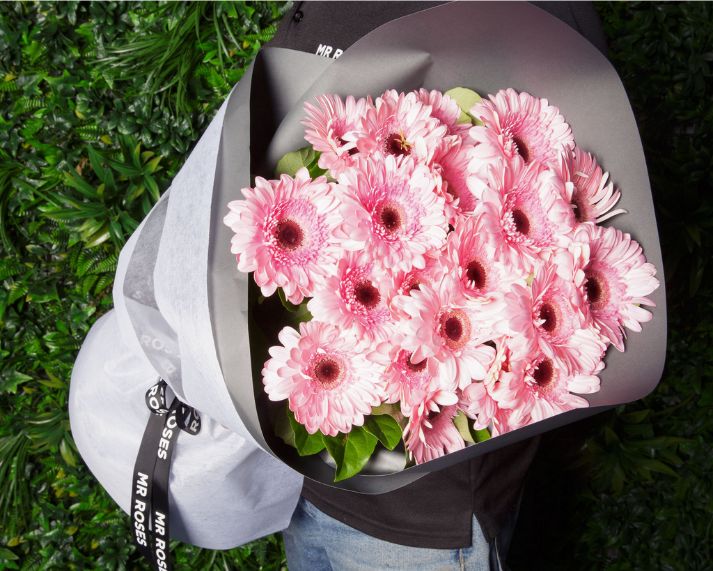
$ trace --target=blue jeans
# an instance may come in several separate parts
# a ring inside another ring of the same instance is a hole
[[[476,571],[494,571],[500,569],[497,555],[486,540],[477,521],[473,516],[472,535],[472,545],[466,548],[454,549],[439,549],[402,546],[369,536],[325,514],[304,498],[300,499],[289,526],[283,533],[289,571],[377,571],[381,570]]]

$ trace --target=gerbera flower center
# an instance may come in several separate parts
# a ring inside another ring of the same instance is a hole
[[[439,332],[448,347],[454,350],[461,349],[469,341],[471,334],[471,324],[467,315],[462,310],[456,309],[446,311],[440,316],[439,323]]]
[[[526,236],[529,234],[530,228],[530,222],[526,214],[521,209],[517,208],[512,210],[512,218],[515,228],[517,232]]]
[[[555,374],[553,363],[550,358],[545,358],[536,365],[532,373],[532,377],[540,388],[545,388],[553,382]]]
[[[523,140],[519,137],[512,137],[513,144],[514,142],[516,152],[521,156],[525,163],[528,163],[530,159],[530,152],[527,146]]]
[[[431,424],[432,424],[435,419],[437,418],[440,413],[440,411],[429,410],[429,411],[426,416],[426,421]]]
[[[336,357],[324,355],[317,358],[314,363],[312,369],[312,376],[315,381],[319,383],[325,388],[332,388],[340,383],[344,376],[344,371],[342,365]]]
[[[399,133],[393,133],[386,137],[384,144],[385,153],[397,156],[410,155],[411,151],[411,143],[408,142],[403,134]]]
[[[558,315],[557,308],[552,303],[546,302],[540,307],[539,314],[539,319],[543,321],[540,325],[541,328],[549,333],[555,332],[558,324]]]
[[[292,220],[288,219],[284,219],[277,224],[274,231],[274,236],[279,246],[286,250],[294,250],[301,246],[304,240],[304,233],[299,224]]]
[[[586,279],[584,284],[584,288],[586,293],[587,299],[593,309],[600,309],[608,303],[609,299],[609,290],[607,282],[597,272],[586,272]]]
[[[405,360],[406,366],[408,369],[414,372],[420,372],[426,368],[427,362],[426,358],[417,363],[413,363],[411,359],[412,353],[407,356]]]
[[[380,302],[381,296],[379,290],[370,282],[365,280],[356,284],[354,288],[354,295],[357,302],[361,305],[368,309],[375,307]]]
[[[486,284],[487,274],[484,266],[477,260],[473,259],[466,265],[465,270],[466,277],[473,288],[480,290],[484,288]]]
[[[395,233],[402,225],[402,214],[399,208],[392,204],[388,204],[383,206],[380,213],[379,220],[384,229],[389,233]]]
[[[358,149],[356,147],[352,147],[347,151],[350,156],[352,156],[358,153]],[[347,141],[340,137],[339,136],[338,141],[341,147],[343,147],[348,144],[348,141]]]
[[[586,221],[586,214],[583,200],[580,200],[576,187],[572,197],[572,203],[575,217],[578,222]]]

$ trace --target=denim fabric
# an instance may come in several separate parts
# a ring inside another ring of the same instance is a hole
[[[458,549],[439,549],[408,547],[377,539],[361,532],[325,514],[305,499],[301,498],[293,515],[290,525],[283,533],[289,571],[359,571],[400,570],[457,571],[495,571],[500,569],[496,553],[491,553],[491,547],[486,540],[477,521],[473,516],[471,547]]]

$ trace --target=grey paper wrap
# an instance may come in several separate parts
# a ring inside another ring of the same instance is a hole
[[[622,191],[621,206],[630,212],[615,219],[615,225],[642,243],[647,259],[657,267],[659,279],[663,282],[661,256],[650,188],[641,142],[627,95],[614,69],[599,51],[572,29],[536,7],[522,3],[486,3],[466,2],[443,5],[395,20],[364,36],[335,61],[279,48],[265,49],[256,64],[264,81],[254,102],[262,114],[268,104],[270,116],[279,118],[265,156],[253,157],[253,163],[271,168],[282,155],[305,145],[302,124],[304,102],[322,93],[373,97],[388,89],[408,90],[422,88],[445,90],[455,86],[468,86],[485,95],[509,86],[545,98],[557,105],[572,127],[578,145],[594,153]],[[244,125],[232,127],[228,111],[213,204],[208,282],[212,324],[226,384],[241,418],[257,442],[305,475],[320,482],[362,492],[381,493],[403,486],[426,473],[462,461],[593,414],[606,407],[642,398],[657,385],[663,369],[666,341],[665,293],[662,285],[653,295],[654,319],[645,325],[643,333],[629,336],[626,354],[608,351],[601,392],[587,396],[592,408],[563,414],[416,467],[394,472],[397,462],[383,457],[367,466],[367,473],[333,485],[333,471],[320,457],[302,458],[276,440],[257,400],[262,400],[259,378],[254,385],[245,377],[250,357],[245,328],[247,321],[244,304],[249,276],[238,273],[228,248],[232,232],[221,223],[229,201],[241,198],[240,187],[249,185],[246,154],[241,154]]]

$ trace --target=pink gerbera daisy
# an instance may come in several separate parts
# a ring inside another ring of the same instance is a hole
[[[552,172],[534,163],[529,166],[516,162],[509,165],[499,161],[489,168],[485,186],[482,193],[482,205],[485,215],[489,218],[488,225],[499,229],[493,233],[498,254],[509,267],[518,268],[529,273],[538,256],[556,246],[567,246],[576,223],[572,210],[563,197],[562,181]]]
[[[460,108],[454,99],[447,95],[437,90],[428,91],[422,88],[415,92],[418,98],[422,103],[431,107],[431,116],[439,120],[442,124],[446,126],[449,134],[465,135],[472,126],[470,122],[466,123],[458,123],[461,112]]]
[[[269,351],[271,357],[265,364],[262,372],[264,386],[270,400],[277,401],[288,399],[289,406],[298,422],[304,425],[310,435],[320,431],[325,435],[336,436],[338,432],[347,433],[354,426],[361,426],[372,408],[382,403],[384,386],[383,367],[367,359],[365,355],[367,347],[353,336],[347,334],[335,326],[314,321],[300,323],[300,332],[286,326],[279,334],[280,346],[272,346]]]
[[[477,142],[475,155],[479,160],[489,162],[501,156],[509,163],[516,159],[526,164],[537,162],[553,168],[558,164],[560,155],[575,147],[571,129],[557,108],[548,104],[547,100],[536,98],[525,92],[518,93],[510,88],[489,96],[489,100],[482,100],[471,109],[470,113],[482,121],[485,125],[472,127],[470,131],[471,137]]]
[[[398,335],[395,340],[386,341],[377,345],[375,351],[370,354],[369,358],[385,366],[386,396],[385,402],[392,403],[399,403],[402,414],[410,417],[413,407],[419,405],[429,394],[433,401],[442,406],[455,405],[458,401],[455,391],[447,388],[450,383],[444,380],[445,367],[433,359],[426,359],[419,362],[412,362],[412,353],[401,348]]]
[[[459,218],[464,215],[471,214],[475,209],[477,203],[476,199],[468,185],[469,171],[471,163],[471,155],[473,146],[464,142],[460,137],[451,136],[442,139],[435,151],[430,167],[438,179],[437,190],[445,199],[446,215],[449,223],[456,226]]]
[[[609,177],[609,173],[604,173],[591,154],[583,151],[579,147],[575,147],[573,151],[563,156],[562,165],[559,169],[560,177],[567,183],[571,183],[568,187],[569,194],[568,198],[574,209],[576,219],[580,222],[595,222],[600,223],[614,216],[627,212],[623,209],[612,210],[620,198],[621,194],[614,186]]]
[[[338,188],[342,204],[343,221],[339,234],[346,249],[365,249],[372,258],[391,270],[408,270],[412,267],[424,268],[428,254],[442,247],[446,239],[447,224],[444,213],[444,199],[434,192],[435,180],[426,166],[416,164],[409,156],[398,160],[391,155],[382,160],[359,160],[356,167],[344,172],[339,178]]]
[[[556,361],[540,352],[524,358],[518,398],[519,402],[517,409],[522,414],[528,415],[527,422],[536,422],[566,411],[590,406],[588,401],[574,393],[583,394],[589,394],[599,391],[600,381],[597,374],[603,367],[601,360],[591,373],[574,373],[570,372]]]
[[[373,108],[368,109],[361,127],[361,132],[357,145],[359,151],[366,154],[378,153],[394,157],[411,156],[419,162],[426,162],[442,137],[446,134],[447,128],[431,115],[431,107],[420,102],[415,93],[404,94],[391,90],[386,92],[375,101]]]
[[[524,284],[527,276],[524,272],[518,273],[515,268],[508,267],[498,258],[496,245],[493,236],[497,230],[488,225],[490,218],[478,212],[459,224],[454,231],[449,234],[447,244],[447,253],[450,264],[457,272],[458,284],[464,295],[486,301],[494,301],[502,296],[512,283],[519,281]]]
[[[518,309],[513,311],[514,317],[510,319],[510,330],[519,336],[512,341],[518,344],[522,352],[540,351],[570,372],[586,371],[591,372],[597,367],[607,346],[595,330],[587,324],[584,312],[584,301],[578,289],[572,281],[564,279],[557,274],[557,265],[548,261],[536,273],[530,289],[516,283],[506,297],[506,301],[512,306]]]
[[[363,254],[347,253],[339,262],[336,275],[326,278],[322,287],[308,303],[308,309],[315,319],[335,324],[344,329],[355,328],[359,336],[371,339],[382,339],[387,337],[393,328],[394,322],[388,303],[391,297],[390,282],[386,273],[369,258]]]
[[[306,119],[302,121],[305,128],[305,138],[321,155],[318,163],[321,168],[329,170],[334,177],[353,164],[353,155],[357,153],[355,132],[371,104],[367,99],[357,99],[349,95],[344,102],[338,95],[325,94],[316,97],[316,104],[305,102]]]
[[[413,409],[409,422],[404,431],[404,440],[409,454],[417,464],[426,462],[465,448],[465,442],[452,421],[458,410],[456,406],[439,407],[434,400],[427,397],[423,402]]]
[[[603,335],[620,351],[624,351],[624,327],[637,332],[641,331],[641,323],[651,320],[652,314],[641,306],[656,306],[647,296],[657,288],[659,283],[655,276],[656,270],[653,264],[646,262],[641,246],[628,235],[617,229],[600,227],[592,224],[583,224],[575,235],[575,239],[589,244],[589,255],[583,267],[584,275],[584,292],[592,319]]]
[[[269,181],[256,176],[255,187],[241,189],[245,199],[233,201],[228,204],[230,211],[222,221],[235,232],[231,242],[231,252],[236,255],[239,271],[254,272],[254,280],[265,296],[273,295],[277,287],[282,287],[288,300],[297,305],[313,294],[315,288],[322,283],[335,263],[341,249],[332,233],[341,221],[337,200],[330,184],[322,177],[311,180],[306,169],[301,169],[294,179],[285,174],[277,181]]]
[[[418,290],[412,290],[408,296],[397,296],[394,300],[394,305],[410,318],[403,322],[402,330],[405,336],[402,346],[405,350],[412,352],[411,361],[416,362],[432,357],[447,367],[449,381],[462,388],[470,384],[473,379],[483,379],[493,355],[493,349],[483,343],[492,337],[490,316],[483,312],[478,304],[474,304],[461,296],[451,277],[447,277],[433,287],[423,283]]]
[[[441,252],[435,252],[433,256],[426,256],[426,266],[422,269],[413,268],[408,271],[391,272],[393,282],[392,293],[392,301],[396,296],[403,295],[409,295],[412,290],[418,290],[423,283],[430,284],[439,283],[447,272],[451,271],[451,267],[443,263],[444,261]]]
[[[519,426],[514,426],[510,419],[513,413],[512,409],[518,404],[517,397],[517,388],[515,384],[517,373],[513,371],[511,360],[511,352],[505,338],[496,341],[496,354],[484,380],[480,382],[473,382],[462,390],[459,407],[466,415],[475,420],[474,427],[478,431],[489,427],[493,435],[503,434]]]

